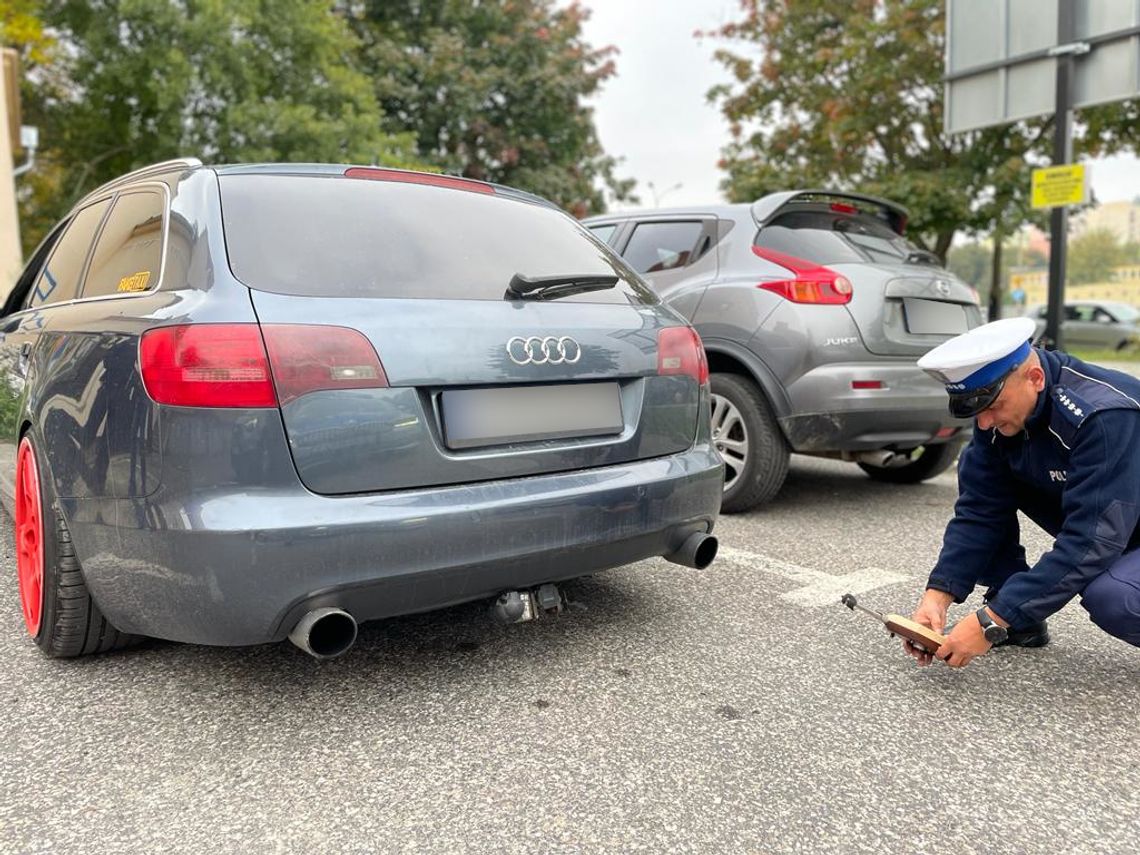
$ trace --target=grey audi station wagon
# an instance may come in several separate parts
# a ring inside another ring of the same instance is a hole
[[[791,452],[853,461],[874,479],[895,483],[917,482],[937,475],[955,462],[969,423],[949,417],[944,389],[915,366],[918,358],[939,343],[982,323],[976,292],[905,237],[907,210],[889,201],[853,193],[807,190],[773,193],[753,203],[652,210],[599,216],[585,221],[590,230],[614,247],[669,305],[691,321],[703,340],[711,370],[713,438],[726,463],[723,511],[743,511],[774,498],[784,482]]]
[[[137,170],[90,193],[43,241],[11,292],[0,319],[1,497],[15,524],[19,594],[28,631],[46,654],[72,656],[122,647],[142,635],[219,646],[291,640],[316,657],[338,656],[355,641],[358,622],[495,597],[500,618],[517,622],[562,608],[557,582],[658,555],[697,568],[712,561],[724,469],[710,438],[708,369],[698,335],[614,253],[555,205],[517,190],[453,177],[379,168],[320,165],[207,166],[185,159]]]

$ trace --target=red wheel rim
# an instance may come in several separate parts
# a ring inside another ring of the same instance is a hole
[[[15,528],[18,580],[21,604],[28,632],[34,637],[39,633],[42,615],[44,567],[43,560],[43,530],[40,485],[35,457],[30,441],[25,437],[21,442],[18,452],[15,491]]]

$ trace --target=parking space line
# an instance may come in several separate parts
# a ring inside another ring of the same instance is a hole
[[[796,589],[779,595],[781,600],[805,607],[816,607],[835,604],[844,593],[860,594],[874,589],[908,581],[908,577],[876,567],[863,568],[846,574],[831,574],[793,564],[763,554],[721,545],[718,554],[718,559],[727,561],[735,565],[780,577],[798,584]]]

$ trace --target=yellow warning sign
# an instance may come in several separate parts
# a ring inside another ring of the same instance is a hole
[[[1083,164],[1070,164],[1032,170],[1032,207],[1036,209],[1057,207],[1082,204],[1088,201],[1088,172]]]

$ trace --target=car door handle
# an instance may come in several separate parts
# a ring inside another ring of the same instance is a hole
[[[18,370],[21,375],[25,374],[27,367],[32,347],[31,342],[24,342],[21,347],[18,365]]]

